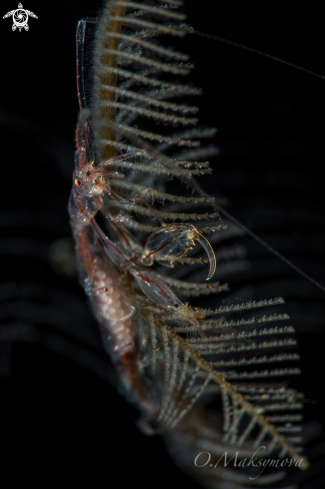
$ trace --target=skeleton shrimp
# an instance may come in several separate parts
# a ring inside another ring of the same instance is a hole
[[[105,206],[103,200],[107,195],[116,200],[123,199],[119,195],[112,191],[108,180],[110,176],[123,179],[124,175],[120,173],[106,170],[112,160],[124,160],[130,157],[128,153],[103,161],[96,166],[90,135],[90,111],[82,110],[80,114],[76,132],[76,138],[77,150],[75,156],[75,170],[73,174],[73,186],[69,206],[70,215],[77,242],[82,243],[91,258],[92,263],[86,275],[93,278],[98,273],[90,269],[95,266],[95,260],[92,256],[90,243],[85,243],[85,229],[90,226],[101,243],[106,254],[117,267],[131,274],[136,280],[142,292],[157,305],[177,313],[194,324],[199,328],[195,312],[188,305],[183,303],[163,280],[154,273],[138,268],[137,264],[151,266],[155,260],[173,267],[173,262],[184,255],[191,249],[195,241],[199,241],[207,253],[209,260],[209,273],[206,280],[211,279],[216,267],[215,256],[212,247],[204,236],[191,224],[177,223],[166,225],[150,235],[144,247],[123,227],[123,223],[127,218],[122,215],[112,216]],[[94,218],[100,209],[109,224],[117,233],[119,240],[118,244],[111,241],[105,234]],[[103,283],[95,285],[96,280],[87,278],[92,283],[87,285],[88,291],[108,293],[112,289]],[[114,321],[126,321],[135,313],[135,306],[129,305],[130,311],[123,310]],[[112,304],[108,299],[105,310]]]

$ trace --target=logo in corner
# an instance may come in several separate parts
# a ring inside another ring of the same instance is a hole
[[[12,30],[14,31],[18,28],[20,32],[23,27],[27,32],[29,29],[28,22],[28,18],[29,16],[37,19],[39,18],[32,12],[28,10],[23,9],[23,5],[19,2],[18,8],[15,10],[9,12],[4,15],[3,19],[10,17],[11,15],[13,20]]]

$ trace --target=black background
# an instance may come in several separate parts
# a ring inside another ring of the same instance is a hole
[[[1,469],[11,476],[5,487],[12,487],[18,480],[43,485],[52,480],[76,485],[88,478],[93,487],[142,483],[142,488],[183,483],[190,489],[198,486],[177,469],[164,450],[163,442],[157,437],[147,438],[136,429],[137,412],[124,401],[110,384],[111,372],[109,360],[102,350],[96,327],[76,278],[56,273],[50,259],[53,246],[70,235],[67,207],[73,167],[74,129],[78,110],[75,83],[75,32],[77,20],[85,16],[96,16],[101,2],[31,1],[23,6],[37,15],[38,19],[29,18],[29,32],[13,32],[11,19],[1,19],[0,193],[1,265],[0,305],[1,445],[4,450]],[[229,198],[229,211],[315,279],[325,285],[324,260],[324,81],[252,53],[200,37],[188,36],[178,48],[190,54],[197,68],[191,79],[205,91],[200,101],[202,122],[218,128],[216,142],[221,154],[214,162],[214,178],[204,182],[207,190]],[[324,73],[323,57],[324,34],[322,13],[309,3],[300,8],[263,2],[188,0],[185,5],[189,23],[197,29],[252,47],[320,74]],[[240,298],[240,291],[249,288],[254,299],[284,295],[287,303],[284,310],[289,312],[297,331],[303,374],[291,383],[317,404],[306,403],[306,420],[323,418],[324,293],[305,280],[252,240],[243,238],[252,266],[250,271],[229,281],[232,291],[229,297]],[[1,1],[1,16],[17,7],[13,1]],[[325,482],[313,479],[305,487],[325,488]]]

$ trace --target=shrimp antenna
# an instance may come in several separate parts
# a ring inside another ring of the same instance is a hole
[[[324,80],[325,76],[299,66],[271,55],[250,47],[220,37],[210,34],[194,30],[193,32],[190,32],[202,37],[204,37],[239,48],[262,56],[266,58],[272,59],[272,60],[280,63],[309,74],[316,77]]]
[[[279,258],[290,267],[298,273],[304,277],[325,293],[325,287],[312,278],[297,266],[267,243],[261,238],[249,229],[228,212],[216,203],[215,202],[214,206],[220,213],[229,219],[237,225],[242,229],[249,235],[272,253]]]
[[[178,167],[177,172],[180,179],[190,186],[200,194],[209,200],[213,200],[212,205],[216,210],[236,224],[254,239],[298,273],[304,277],[325,293],[325,288],[267,243],[260,237],[250,230],[227,211],[217,204],[201,187],[193,178],[188,179],[188,175],[185,176]],[[96,24],[98,19],[86,18],[78,22],[77,33],[77,84],[79,105],[80,109],[87,107],[84,85],[84,47],[86,24],[91,23]],[[192,32],[197,35],[211,39],[246,50],[273,60],[299,70],[305,72],[318,78],[325,79],[325,76],[313,72],[263,52],[217,36],[194,30]],[[130,139],[145,147],[154,155],[158,158],[165,167],[170,168],[170,160],[163,156],[152,146],[147,142],[141,141],[135,136],[130,134],[124,129]],[[113,128],[117,131],[117,126]]]
[[[261,238],[239,221],[221,206],[217,204],[216,200],[210,197],[193,177],[188,175],[189,174],[184,175],[184,170],[174,167],[174,163],[148,142],[143,140],[131,133],[128,128],[121,129],[117,124],[111,121],[106,121],[107,125],[117,132],[119,131],[123,133],[132,141],[144,149],[155,158],[164,166],[169,169],[173,168],[177,173],[178,178],[202,196],[205,197],[210,204],[215,210],[229,219],[243,230],[254,239],[298,273],[304,277],[325,293],[325,287],[320,284],[303,271],[271,246]]]

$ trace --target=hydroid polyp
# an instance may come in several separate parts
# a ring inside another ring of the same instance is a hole
[[[88,100],[85,94],[83,72],[83,43],[87,20],[79,24],[77,36],[79,98],[81,109],[77,130],[76,166],[70,205],[71,223],[76,242],[80,278],[101,328],[104,343],[116,366],[121,384],[142,414],[141,426],[144,431],[160,433],[183,453],[182,464],[188,467],[202,447],[208,447],[214,463],[223,451],[238,452],[240,457],[252,456],[259,446],[265,446],[265,455],[274,459],[286,457],[301,460],[301,468],[307,468],[308,463],[301,454],[300,421],[303,395],[288,387],[281,379],[300,372],[289,364],[298,358],[291,350],[295,343],[292,326],[277,324],[290,318],[285,314],[251,315],[260,308],[283,305],[283,298],[220,305],[218,294],[228,290],[228,284],[219,284],[215,261],[219,243],[237,235],[239,229],[229,222],[221,222],[215,202],[196,181],[194,177],[210,174],[209,159],[217,152],[213,145],[202,146],[201,141],[214,135],[215,130],[198,127],[197,108],[186,101],[201,91],[174,78],[189,74],[192,66],[186,55],[158,43],[162,35],[183,37],[191,31],[178,7],[180,2],[135,2],[111,0],[106,5],[99,20],[93,52],[93,94]],[[219,471],[198,472],[193,464],[188,470],[210,488],[224,477]],[[244,265],[232,260],[236,254],[229,249],[224,255],[232,272]],[[247,474],[234,469],[231,477],[242,485],[250,484]],[[270,483],[278,479],[279,472],[271,470],[260,478],[260,482]],[[194,241],[203,245],[208,257],[202,256]],[[242,320],[232,319],[235,312],[248,313]],[[208,262],[210,269],[207,282],[200,283],[207,275],[203,268]],[[163,128],[154,132],[152,121]]]

